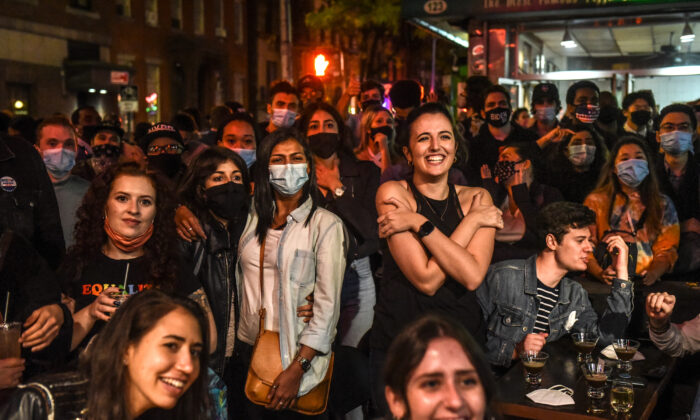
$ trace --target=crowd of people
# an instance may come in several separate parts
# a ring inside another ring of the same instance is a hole
[[[283,80],[270,87],[266,121],[260,123],[238,102],[217,105],[204,118],[197,109],[182,109],[168,121],[137,124],[133,134],[126,134],[117,118],[101,117],[92,106],[82,106],[69,116],[57,114],[38,119],[0,114],[0,293],[4,322],[22,322],[21,356],[0,359],[0,413],[33,419],[24,384],[53,372],[75,371],[89,383],[79,414],[86,419],[182,418],[200,419],[393,418],[498,418],[495,378],[525,351],[535,351],[574,332],[593,332],[607,345],[619,337],[646,335],[661,349],[676,357],[700,351],[700,315],[680,326],[669,321],[678,297],[651,288],[663,281],[695,279],[700,272],[700,159],[693,153],[700,136],[700,105],[674,103],[658,109],[651,91],[630,92],[617,108],[615,97],[585,79],[569,86],[563,105],[554,83],[536,84],[527,108],[512,111],[510,91],[479,76],[470,76],[458,115],[414,80],[395,81],[388,93],[380,82],[352,80],[335,105],[327,102],[321,80],[307,75],[296,86]],[[591,280],[609,288],[597,310],[584,285]],[[692,409],[700,416],[700,392]],[[320,409],[307,408],[320,400]],[[356,97],[359,111],[351,112]]]

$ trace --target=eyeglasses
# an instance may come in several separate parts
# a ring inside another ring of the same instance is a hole
[[[167,144],[169,145],[159,146],[155,145],[148,147],[147,151],[149,155],[156,155],[165,153],[170,154],[180,154],[185,149],[179,144]]]
[[[683,123],[676,124],[670,123],[665,123],[660,126],[660,131],[664,132],[681,131],[686,131],[686,132],[690,131],[690,124],[685,122]]]

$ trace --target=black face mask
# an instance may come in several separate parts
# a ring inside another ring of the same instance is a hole
[[[650,121],[651,117],[651,112],[646,110],[639,110],[637,111],[633,111],[630,115],[630,119],[635,125],[640,126],[644,126]]]
[[[363,111],[370,107],[374,105],[381,106],[381,101],[377,100],[365,100],[367,101],[363,101],[360,103],[360,107],[361,111]]]
[[[486,122],[490,125],[494,127],[501,127],[505,126],[508,122],[510,117],[511,112],[509,108],[499,107],[490,110],[486,112]]]
[[[370,135],[373,139],[374,138],[376,134],[380,133],[385,135],[388,139],[391,139],[394,133],[394,130],[389,126],[380,126],[382,127],[371,128],[370,131]]]
[[[148,169],[151,170],[160,172],[170,179],[174,178],[181,166],[181,159],[179,154],[171,154],[165,153],[163,154],[148,156]]]
[[[619,120],[620,113],[619,109],[613,106],[604,106],[600,108],[600,111],[598,121],[604,124],[609,124],[615,121]]]
[[[249,198],[243,185],[231,182],[211,187],[205,190],[205,202],[207,207],[217,216],[230,222],[244,220],[247,214],[249,205]]]
[[[308,136],[309,146],[312,153],[322,159],[326,159],[332,156],[338,150],[340,143],[339,134],[323,132]]]

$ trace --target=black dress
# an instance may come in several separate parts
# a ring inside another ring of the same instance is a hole
[[[484,348],[486,333],[483,316],[474,291],[470,291],[451,277],[447,277],[443,284],[433,296],[429,296],[416,289],[400,270],[389,252],[384,257],[384,279],[378,295],[370,343],[372,349],[386,351],[396,335],[410,322],[427,313],[437,313],[449,316],[464,326],[478,343]],[[454,185],[449,183],[449,196],[444,200],[433,200],[424,196],[415,188],[411,180],[407,180],[417,204],[417,212],[425,217],[446,236],[450,236],[464,217]],[[426,250],[428,257],[432,255]]]

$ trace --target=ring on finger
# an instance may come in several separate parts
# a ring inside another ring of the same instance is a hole
[[[193,231],[193,228],[192,227],[188,227],[187,230],[189,231]]]

